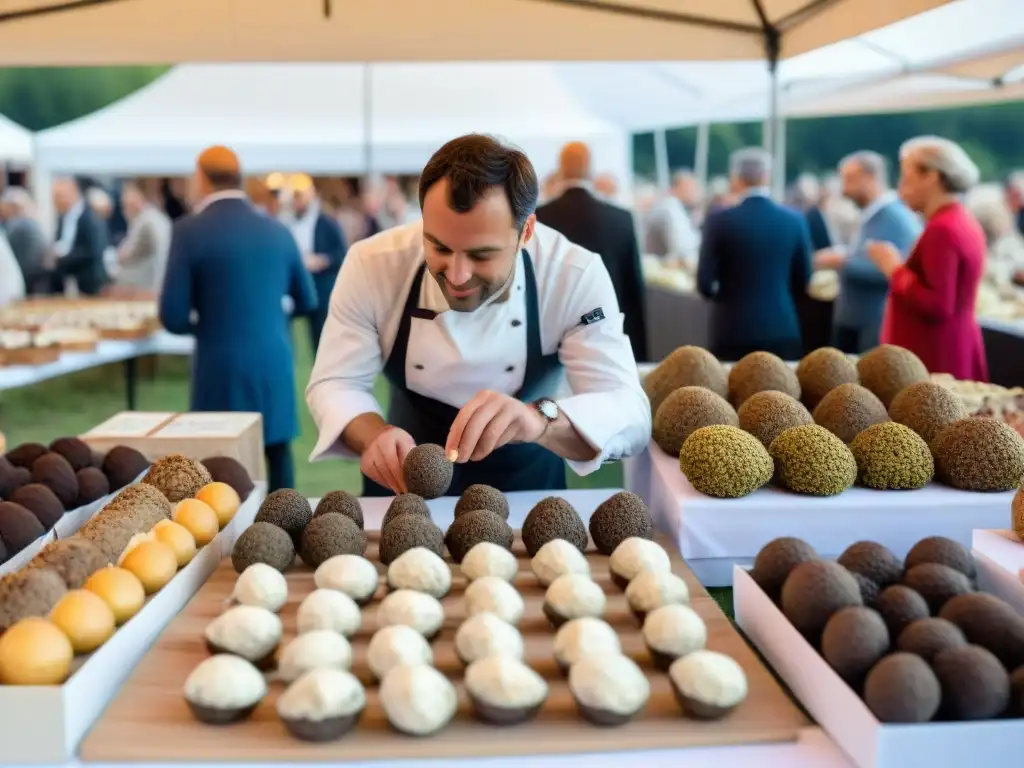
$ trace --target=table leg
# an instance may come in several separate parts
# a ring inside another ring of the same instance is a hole
[[[137,359],[133,357],[125,359],[124,364],[126,395],[127,408],[130,412],[136,410],[137,367]]]

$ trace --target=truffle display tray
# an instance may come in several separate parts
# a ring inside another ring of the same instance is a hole
[[[376,608],[385,591],[383,587],[363,612],[363,627],[353,640],[354,672],[368,687],[368,706],[358,726],[338,741],[314,745],[291,738],[276,716],[275,702],[285,685],[276,681],[249,721],[222,727],[201,724],[192,717],[181,693],[188,673],[208,655],[203,640],[204,627],[224,610],[237,576],[227,559],[179,617],[174,620],[140,664],[82,746],[80,759],[91,762],[145,762],[158,756],[161,762],[227,762],[250,764],[276,761],[303,762],[514,757],[767,743],[795,742],[807,720],[788,698],[679,557],[673,556],[673,571],[685,579],[691,592],[691,604],[708,625],[708,647],[728,654],[745,668],[751,690],[745,702],[727,718],[716,722],[695,721],[682,716],[665,673],[655,671],[622,593],[610,581],[607,556],[588,552],[593,575],[609,596],[606,619],[619,631],[623,649],[638,662],[651,679],[652,696],[645,710],[627,725],[605,729],[587,724],[577,713],[565,680],[560,675],[552,656],[554,632],[540,611],[544,591],[529,569],[529,560],[517,533],[514,549],[521,563],[515,583],[527,605],[520,627],[526,641],[526,661],[549,682],[550,695],[535,721],[512,727],[489,726],[473,720],[461,683],[462,667],[455,655],[452,636],[464,617],[461,601],[466,582],[455,567],[452,592],[443,600],[447,617],[440,637],[433,643],[436,666],[460,688],[460,709],[454,720],[435,736],[417,739],[398,734],[389,728],[366,664],[367,643],[376,627]],[[287,573],[290,595],[282,613],[286,641],[295,635],[295,616],[299,603],[314,588],[311,568],[296,566]],[[367,557],[377,563],[377,533],[371,532]]]
[[[58,344],[45,347],[31,347],[0,350],[0,366],[36,366],[54,362],[60,358],[62,351]]]
[[[872,713],[857,694],[836,674],[819,653],[792,625],[744,569],[737,566],[734,576],[734,604],[737,623],[793,693],[858,768],[906,768],[910,766],[927,766],[931,768],[967,768],[1008,765],[1024,752],[1024,727],[1018,718],[972,722],[934,722],[918,724],[882,724]],[[987,565],[979,559],[979,586],[984,586]]]
[[[149,597],[141,610],[115,632],[111,639],[92,654],[76,657],[72,675],[62,686],[0,686],[0,745],[0,764],[65,764],[74,759],[79,743],[106,707],[134,666],[168,623],[188,602],[216,569],[224,556],[230,552],[237,537],[253,520],[266,491],[265,485],[260,483],[241,507],[232,521],[158,592]]]

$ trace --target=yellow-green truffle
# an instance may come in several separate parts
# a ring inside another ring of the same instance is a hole
[[[814,422],[830,431],[845,443],[849,444],[858,434],[868,427],[889,420],[885,406],[877,396],[863,386],[852,384],[842,384],[827,394],[813,411]]]
[[[961,398],[950,390],[932,381],[921,381],[907,386],[896,395],[888,409],[889,416],[893,421],[913,429],[929,446],[940,431],[954,422],[970,416]]]
[[[813,419],[809,411],[796,399],[782,392],[770,390],[755,394],[746,400],[738,412],[739,426],[759,439],[767,449],[776,437],[784,431],[792,427],[813,423]]]
[[[858,481],[864,486],[880,490],[911,490],[921,488],[931,481],[934,475],[934,463],[929,447],[922,437],[909,427],[890,421],[874,425],[861,432],[850,444],[850,449],[856,461],[858,470]]]
[[[652,437],[660,448],[671,456],[678,456],[682,444],[693,431],[702,427],[716,425],[726,425],[737,426],[738,418],[735,410],[723,397],[703,387],[687,386],[676,390],[667,396],[658,408],[653,421]]]
[[[798,399],[801,393],[800,385],[795,372],[788,364],[779,357],[769,352],[760,351],[750,353],[739,360],[730,370],[728,379],[729,399],[735,407],[739,407],[750,397],[758,392],[769,390],[778,390]]]
[[[887,408],[902,389],[914,383],[927,380],[929,376],[927,369],[921,360],[912,351],[894,345],[884,344],[875,348],[858,359],[857,368],[861,384],[875,394]]]
[[[709,496],[724,498],[739,498],[749,494],[768,483],[772,476],[773,467],[771,459],[766,449],[755,437],[737,427],[721,425],[698,428],[684,442],[680,451],[680,468],[696,490]]]
[[[650,401],[652,414],[656,412],[665,398],[674,391],[682,387],[691,386],[698,386],[706,388],[723,397],[727,396],[728,388],[726,371],[717,358],[705,349],[694,346],[684,346],[678,348],[668,355],[658,366],[645,377],[643,387]]]
[[[858,383],[859,379],[856,365],[848,355],[833,347],[822,347],[811,352],[801,359],[795,372],[800,385],[803,401],[808,408],[813,410],[828,392],[843,384]]]
[[[960,489],[974,491],[1008,491],[1020,488],[1024,479],[1024,439],[1009,425],[997,419],[985,417],[972,417],[955,422],[943,429],[937,436],[931,445],[936,464],[936,475],[939,480]]]
[[[839,494],[853,485],[857,476],[857,465],[852,453],[845,443],[824,427],[814,424],[792,427],[785,431],[771,443],[769,452],[775,463],[776,477],[782,486],[797,493],[819,496],[831,496]]]
[[[1024,488],[1017,491],[1012,502],[1011,509],[1011,527],[1020,539],[1024,539]]]

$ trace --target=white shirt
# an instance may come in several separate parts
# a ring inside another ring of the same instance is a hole
[[[318,200],[311,201],[304,214],[300,217],[294,217],[289,224],[290,229],[301,254],[305,255],[314,254],[315,231],[320,211]]]
[[[696,263],[700,242],[700,234],[693,225],[688,212],[682,202],[672,195],[666,195],[654,205],[649,215],[645,237],[645,252],[664,257],[672,257],[688,263]]]
[[[12,249],[9,244],[4,232],[0,229],[0,307],[25,298],[26,290],[23,273]]]
[[[61,227],[61,237],[54,245],[54,252],[57,258],[63,258],[70,252],[74,244],[77,234],[77,229],[79,220],[85,209],[85,204],[84,200],[79,200],[62,216]]]
[[[599,456],[588,462],[567,462],[578,475],[590,474],[604,463],[633,455],[649,444],[651,429],[650,404],[642,389],[611,281],[598,255],[575,245],[553,229],[538,224],[527,247],[536,274],[543,354],[559,354],[569,395],[556,399],[560,409]],[[338,439],[354,417],[370,412],[383,415],[372,388],[391,352],[412,280],[423,259],[422,224],[418,222],[386,231],[353,245],[344,261],[330,300],[330,310],[305,397],[320,434],[310,459],[352,455]],[[406,386],[422,395],[460,408],[484,388],[513,396],[523,384],[527,341],[524,272],[520,255],[508,301],[490,303],[469,314],[449,311],[441,290],[428,274],[421,284],[420,307],[438,312],[434,320],[412,319],[406,363]],[[601,307],[606,319],[582,326],[581,317]]]

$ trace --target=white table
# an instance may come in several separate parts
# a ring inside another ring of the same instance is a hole
[[[854,487],[835,497],[825,498],[800,495],[767,486],[742,499],[715,499],[695,491],[680,470],[677,461],[652,443],[645,452],[625,462],[626,487],[641,496],[647,503],[658,527],[674,536],[687,563],[706,587],[731,586],[733,564],[749,565],[763,545],[780,536],[796,536],[808,541],[823,557],[836,557],[853,542],[867,539],[882,543],[902,558],[919,539],[934,535],[947,536],[970,548],[973,530],[1005,527],[1014,493],[972,493],[934,484],[918,491],[886,492]]]

